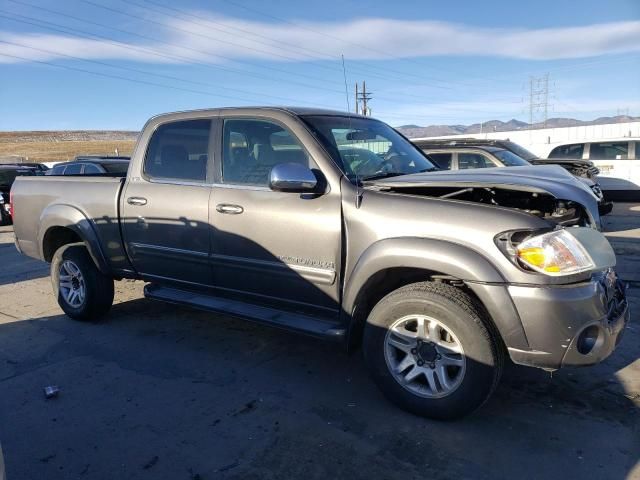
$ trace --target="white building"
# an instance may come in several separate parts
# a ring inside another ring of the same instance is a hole
[[[601,140],[609,140],[627,138],[640,138],[640,121],[634,122],[555,128],[528,130],[518,130],[444,136],[431,138],[449,138],[453,139],[462,137],[473,138],[508,139],[523,146],[542,158],[546,158],[549,152],[557,145],[574,142]]]

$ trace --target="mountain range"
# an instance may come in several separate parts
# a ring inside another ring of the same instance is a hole
[[[525,129],[536,129],[545,128],[545,124],[541,123],[535,123],[530,126],[527,122],[520,121],[516,119],[512,119],[507,122],[496,120],[492,120],[481,123],[475,123],[471,125],[432,125],[428,126],[408,125],[403,125],[396,128],[409,138],[430,137],[449,135],[472,134],[484,132],[494,132],[509,131]],[[626,115],[620,115],[609,117],[600,117],[594,120],[588,121],[584,121],[571,118],[549,118],[546,122],[546,128],[552,128],[616,123],[620,123],[640,120],[640,117],[634,117]]]

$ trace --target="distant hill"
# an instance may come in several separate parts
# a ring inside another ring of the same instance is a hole
[[[482,123],[484,124],[477,123],[470,125],[432,125],[428,126],[404,125],[396,128],[409,138],[442,136],[447,135],[470,134],[483,132],[502,131],[509,131],[529,128],[529,124],[516,119],[512,119],[507,122],[496,120],[492,120]],[[640,120],[640,117],[633,117],[625,115],[608,117],[602,117],[589,121],[585,121],[569,118],[549,118],[546,123],[546,128],[553,128],[586,125],[596,125],[614,123],[620,123]],[[536,123],[531,126],[532,129],[537,129],[544,128],[543,123]]]
[[[71,160],[77,155],[95,154],[100,155],[127,155],[131,153],[139,132],[129,131],[19,131],[17,132],[0,132],[0,163],[11,163],[28,160],[34,162],[50,162]]]

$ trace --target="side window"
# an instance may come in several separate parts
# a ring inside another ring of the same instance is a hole
[[[483,155],[476,153],[458,153],[458,168],[461,169],[489,168],[496,166],[492,161]]]
[[[595,160],[625,160],[629,158],[628,146],[628,142],[602,142],[598,143],[592,143],[590,146],[589,158]]]
[[[54,167],[51,172],[51,175],[61,175],[64,173],[66,166],[64,165],[57,165],[59,166],[54,166]]]
[[[584,144],[579,144],[563,145],[553,149],[547,158],[568,159],[582,159],[584,147]]]
[[[153,179],[182,180],[196,182],[204,182],[206,177],[211,121],[203,118],[203,120],[193,120],[181,121],[164,124],[158,127],[151,138],[145,158],[144,171],[147,176]]]
[[[299,142],[290,132],[278,124],[264,120],[250,119],[228,119],[224,121],[223,142],[222,175],[223,183],[260,186],[268,186],[269,176],[272,168],[276,165],[283,163],[298,163],[309,166],[309,158]]]
[[[428,153],[428,157],[441,169],[450,170],[452,162],[452,153]]]
[[[92,164],[85,164],[84,167],[84,174],[98,174],[102,173],[101,171],[96,165]]]
[[[83,164],[79,163],[75,163],[77,164],[69,164],[66,168],[64,172],[65,175],[77,175],[81,174]]]

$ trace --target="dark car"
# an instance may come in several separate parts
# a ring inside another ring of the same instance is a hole
[[[10,207],[10,191],[13,183],[16,177],[25,175],[32,176],[37,175],[37,170],[32,167],[20,164],[18,165],[0,165],[0,225],[10,224],[12,221],[12,215]]]
[[[78,157],[76,160],[58,164],[48,171],[46,175],[113,175],[126,176],[129,165],[129,157]]]
[[[418,140],[413,142],[435,163],[442,169],[455,170],[500,167],[518,167],[536,165],[551,165],[557,162],[537,159],[534,154],[522,147],[508,140],[458,139],[454,140]],[[572,174],[598,197],[598,207],[601,216],[612,212],[613,204],[605,200],[599,184],[593,179],[585,175]],[[566,169],[571,172],[566,166],[562,165]]]

